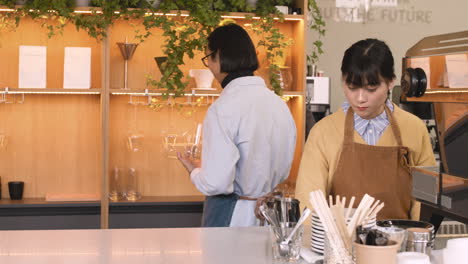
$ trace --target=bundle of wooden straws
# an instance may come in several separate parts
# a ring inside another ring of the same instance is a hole
[[[366,194],[362,199],[349,222],[346,221],[349,217],[353,207],[355,199],[354,196],[351,198],[345,214],[346,197],[336,196],[334,205],[333,203],[333,197],[329,196],[329,206],[327,203],[325,196],[321,190],[310,192],[310,201],[316,213],[322,222],[325,233],[329,242],[329,247],[333,247],[333,250],[338,254],[340,259],[345,263],[352,263],[352,245],[353,235],[357,226],[364,224],[370,219],[375,218],[377,214],[384,206],[385,204]]]

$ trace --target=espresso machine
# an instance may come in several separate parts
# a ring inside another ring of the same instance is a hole
[[[437,230],[444,218],[447,218],[468,224],[468,31],[430,36],[422,39],[408,50],[402,61],[402,73],[400,101],[407,104],[416,103],[430,104],[435,131],[440,158],[439,165],[434,167],[412,167],[413,184],[412,193],[414,198],[421,202],[421,220],[433,223]]]

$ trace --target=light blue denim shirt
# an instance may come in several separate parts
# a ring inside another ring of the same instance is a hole
[[[385,111],[384,110],[381,114],[372,119],[368,120],[362,118],[354,112],[354,128],[365,141],[367,143],[370,145],[376,145],[382,134],[389,124],[389,120]],[[346,113],[351,105],[347,102],[342,103],[342,110]],[[394,108],[394,107],[390,100],[387,99],[386,104],[392,113]]]

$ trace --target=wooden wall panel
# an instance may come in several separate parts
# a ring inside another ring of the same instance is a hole
[[[100,145],[100,126],[99,95],[26,95],[24,104],[0,104],[0,130],[7,135],[8,140],[6,148],[0,149],[0,175],[2,179],[2,190],[5,196],[8,192],[7,181],[25,181],[25,190],[24,197],[33,198],[44,197],[46,193],[99,193],[101,156]]]
[[[136,168],[140,180],[139,187],[144,196],[167,196],[200,195],[191,182],[188,174],[177,159],[173,157],[173,151],[170,158],[164,148],[164,136],[168,133],[181,135],[185,133],[195,134],[197,123],[203,121],[207,106],[194,107],[186,106],[181,109],[173,108],[166,106],[159,111],[155,111],[144,105],[129,105],[130,96],[125,95],[112,95],[111,99],[110,118],[110,169],[117,167],[123,168],[128,176],[128,168]],[[141,150],[136,152],[129,150],[127,143],[128,134],[134,134],[135,130],[139,134],[144,136]],[[177,102],[184,102],[188,98],[178,98]],[[182,147],[177,150],[183,151]]]

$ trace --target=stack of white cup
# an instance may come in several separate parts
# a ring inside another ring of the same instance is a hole
[[[447,245],[445,249],[443,251],[443,263],[446,264],[450,264],[455,263],[453,264],[462,263],[468,263],[468,238],[454,238],[456,239],[451,239],[447,241]]]

